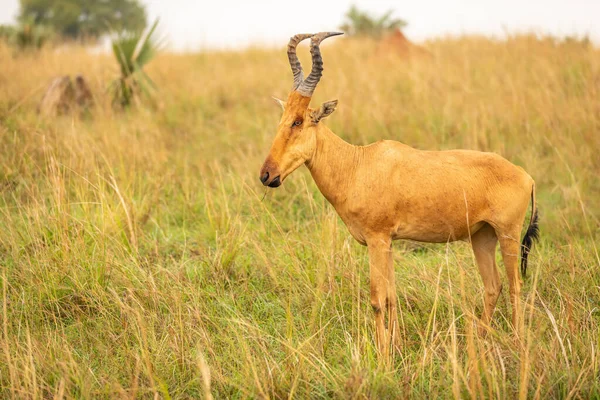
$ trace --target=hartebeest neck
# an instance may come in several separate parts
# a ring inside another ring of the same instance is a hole
[[[323,125],[318,130],[316,136],[316,144],[315,151],[311,159],[307,160],[306,164],[310,171],[312,176],[321,192],[334,207],[346,201],[349,187],[354,181],[353,177],[357,167],[360,163],[360,153],[357,147],[346,142]]]

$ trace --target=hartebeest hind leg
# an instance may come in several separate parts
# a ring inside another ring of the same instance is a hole
[[[497,232],[503,260],[505,266],[508,279],[511,304],[512,306],[512,322],[514,330],[518,333],[520,309],[520,292],[521,282],[519,277],[518,260],[520,245],[518,239],[520,235],[520,227],[506,233]]]
[[[388,281],[387,294],[388,316],[388,331],[390,339],[390,343],[399,349],[400,343],[400,339],[398,322],[397,299],[395,280],[395,272],[393,260],[393,253],[390,245],[388,261]]]
[[[478,267],[484,286],[484,308],[481,315],[478,333],[484,335],[487,327],[489,327],[497,301],[502,289],[502,286],[495,260],[495,251],[498,240],[494,228],[487,224],[471,236],[471,243]]]
[[[370,270],[370,288],[371,304],[375,314],[376,330],[376,342],[379,353],[387,360],[389,355],[390,333],[397,329],[396,318],[391,316],[396,312],[395,308],[395,290],[393,276],[393,271],[390,275],[390,268],[393,270],[393,263],[390,239],[377,239],[368,242],[368,247]],[[387,331],[385,322],[386,312],[389,312],[389,322],[393,323],[389,332]],[[392,306],[393,304],[393,313],[391,312]]]

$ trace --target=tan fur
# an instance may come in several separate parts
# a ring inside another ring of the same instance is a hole
[[[387,357],[389,345],[397,340],[396,295],[391,247],[392,240],[403,239],[439,243],[462,240],[471,242],[485,289],[483,309],[479,331],[483,334],[488,327],[501,289],[501,284],[495,261],[496,244],[499,240],[508,279],[513,311],[513,327],[518,327],[520,282],[518,271],[519,238],[534,185],[533,179],[522,169],[496,154],[464,150],[442,151],[421,151],[395,141],[385,140],[366,146],[355,146],[347,143],[330,131],[320,120],[323,109],[315,110],[308,107],[310,99],[292,91],[284,105],[284,110],[273,145],[260,173],[261,178],[269,174],[269,179],[263,182],[267,186],[277,177],[282,181],[303,163],[308,167],[319,189],[336,210],[354,238],[368,248],[370,261],[371,303],[375,311],[378,350]],[[302,121],[302,125],[293,127],[294,121]],[[385,322],[386,311],[389,315],[387,329]]]

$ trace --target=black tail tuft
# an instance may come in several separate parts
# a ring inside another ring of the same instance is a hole
[[[539,235],[538,212],[535,208],[531,221],[524,237],[522,241],[521,250],[521,272],[523,277],[526,277],[528,255],[531,249],[533,242],[539,240]]]

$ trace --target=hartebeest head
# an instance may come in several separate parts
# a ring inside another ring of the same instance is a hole
[[[319,46],[321,41],[329,37],[342,34],[341,32],[323,32],[316,34],[299,34],[292,37],[289,42],[287,52],[294,79],[293,87],[286,101],[276,99],[283,108],[283,112],[273,144],[260,172],[260,179],[264,186],[278,187],[288,175],[308,160],[315,151],[316,143],[316,132],[320,120],[328,116],[334,111],[338,100],[323,103],[319,109],[310,109],[309,104],[313,93],[322,75],[323,63]],[[299,42],[307,38],[311,38],[312,69],[308,77],[304,80],[301,64],[296,55],[296,47]]]

